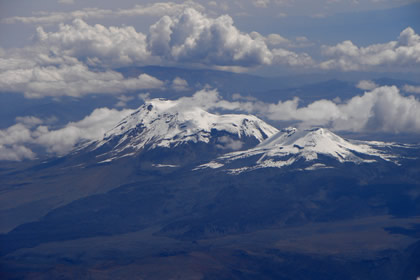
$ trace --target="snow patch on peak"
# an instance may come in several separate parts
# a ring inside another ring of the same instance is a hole
[[[375,142],[375,146],[368,142],[346,140],[324,128],[317,128],[302,130],[290,127],[282,130],[264,141],[254,148],[244,151],[234,152],[226,154],[211,163],[212,168],[217,168],[228,165],[235,161],[237,166],[239,161],[245,161],[245,166],[240,168],[228,169],[227,172],[234,174],[255,169],[269,167],[275,167],[279,168],[292,165],[303,161],[312,164],[303,169],[310,170],[318,169],[326,165],[321,162],[316,162],[321,160],[321,156],[333,159],[341,163],[348,162],[352,162],[356,164],[376,162],[381,159],[387,161],[391,161],[395,163],[395,156],[377,148],[381,144]],[[205,168],[206,164],[201,166]],[[256,158],[256,160],[251,159]]]
[[[334,158],[341,162],[349,161],[356,162],[360,162],[364,161],[356,154],[361,154],[378,156],[385,160],[389,160],[389,155],[383,153],[373,148],[365,142],[361,142],[358,144],[353,143],[344,139],[324,128],[314,128],[305,130],[289,129],[285,132],[280,132],[258,145],[257,149],[267,149],[266,154],[269,156],[279,156],[287,154],[297,154],[307,160],[312,160],[317,159],[319,154],[326,155]]]
[[[115,127],[106,133],[103,139],[96,144],[96,149],[107,143],[114,143],[115,153],[120,153],[127,149],[136,150],[149,149],[153,149],[157,147],[174,147],[187,142],[200,142],[209,143],[212,133],[215,131],[223,132],[239,139],[245,137],[251,137],[261,142],[279,131],[253,115],[233,114],[229,114],[219,115],[210,113],[199,107],[178,100],[156,99],[148,100],[148,101],[133,113],[125,118]],[[225,137],[220,139],[220,148],[230,148],[228,149],[241,148],[242,145],[233,139]]]

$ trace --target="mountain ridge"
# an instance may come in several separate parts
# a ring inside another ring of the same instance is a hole
[[[227,114],[219,115],[210,113],[199,107],[192,104],[183,104],[177,101],[162,99],[153,99],[148,101],[133,113],[122,120],[112,129],[106,133],[101,140],[90,142],[89,150],[97,151],[107,147],[100,157],[108,161],[116,158],[135,155],[142,151],[148,151],[159,148],[165,148],[172,149],[188,143],[214,143],[220,152],[238,150],[244,147],[248,148],[259,143],[278,132],[277,129],[252,115],[234,114]]]
[[[266,167],[273,167],[280,168],[288,166],[292,166],[299,162],[304,162],[303,167],[307,170],[313,170],[321,168],[330,168],[333,166],[328,166],[322,158],[332,159],[340,164],[350,162],[355,164],[370,163],[374,163],[380,161],[398,164],[398,156],[384,149],[389,148],[397,145],[393,143],[346,140],[324,128],[313,128],[300,130],[296,128],[290,127],[282,130],[273,136],[267,139],[255,147],[248,150],[228,153],[208,163],[199,166],[198,169],[203,168],[210,168],[217,169],[222,167],[227,168],[228,173],[239,174],[245,171],[253,170]],[[235,165],[235,168],[228,168],[229,165]],[[400,144],[400,148],[407,147]],[[244,163],[237,163],[243,161]]]

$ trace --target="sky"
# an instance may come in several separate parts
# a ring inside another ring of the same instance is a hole
[[[307,73],[406,73],[413,77],[420,73],[420,1],[403,0],[268,0],[216,1],[180,1],[166,2],[125,0],[117,1],[46,0],[42,1],[24,0],[14,1],[0,0],[0,93],[18,94],[29,100],[52,98],[58,102],[63,97],[81,98],[95,94],[115,96],[119,100],[115,108],[97,108],[84,118],[53,129],[51,125],[55,116],[45,120],[29,115],[16,115],[14,125],[0,129],[0,159],[16,160],[37,158],[31,146],[40,145],[52,154],[65,154],[81,141],[96,139],[132,110],[126,105],[134,98],[146,98],[145,92],[169,87],[180,93],[189,87],[188,82],[180,77],[168,82],[146,74],[128,78],[116,70],[122,67],[154,65],[188,68],[211,69],[275,76],[279,74],[296,75]],[[420,133],[420,85],[407,83],[401,87],[377,85],[373,80],[360,80],[357,87],[366,93],[347,100],[319,100],[302,107],[298,98],[270,104],[257,100],[247,100],[239,92],[234,100],[223,100],[216,89],[204,89],[193,96],[214,100],[209,109],[220,109],[250,113],[275,121],[293,121],[302,126],[321,125],[336,130],[361,132],[368,130],[395,133]],[[126,95],[127,92],[143,93],[135,97]]]

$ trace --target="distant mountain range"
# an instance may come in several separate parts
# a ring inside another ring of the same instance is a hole
[[[359,164],[378,163],[387,163],[398,164],[400,158],[405,157],[400,154],[402,150],[406,151],[416,146],[375,141],[359,141],[345,140],[327,129],[323,128],[302,129],[292,128],[287,128],[280,131],[253,115],[232,114],[218,115],[209,113],[201,108],[190,105],[186,106],[177,101],[162,99],[153,99],[148,101],[133,113],[120,121],[116,127],[107,132],[102,139],[95,140],[73,151],[73,156],[82,156],[87,153],[94,155],[97,163],[109,163],[115,160],[126,157],[135,157],[149,159],[155,167],[179,167],[184,165],[191,166],[201,164],[194,169],[206,168],[223,169],[234,174],[266,167],[293,167],[308,170],[313,170],[321,168],[332,168],[338,164],[347,163]]]
[[[290,127],[280,131],[255,116],[236,114],[213,114],[193,104],[163,99],[150,99],[123,120],[115,120],[116,126],[99,139],[83,143],[70,153],[61,157],[17,163],[0,163],[0,279],[75,279],[93,277],[99,279],[139,275],[145,279],[170,279],[175,273],[182,279],[386,279],[415,279],[420,273],[419,253],[420,243],[420,146],[374,141],[356,141],[343,138],[325,128],[298,129]]]

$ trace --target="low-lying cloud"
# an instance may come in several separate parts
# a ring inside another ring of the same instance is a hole
[[[77,122],[71,122],[62,128],[54,130],[50,130],[47,122],[34,117],[29,117],[17,118],[18,123],[6,129],[0,131],[0,160],[12,160],[17,161],[25,159],[32,159],[36,158],[36,154],[30,149],[30,146],[36,146],[45,148],[50,153],[58,155],[64,155],[73,149],[76,145],[89,140],[100,139],[106,132],[112,128],[123,118],[134,111],[130,109],[119,110],[104,108],[100,108],[94,110],[91,114]]]
[[[420,86],[406,85],[404,85],[403,90],[409,93],[411,93],[420,94]]]
[[[193,107],[199,107],[209,111],[217,112],[224,111],[248,113],[257,115],[269,121],[290,121],[301,127],[321,126],[338,131],[350,131],[357,132],[420,133],[420,101],[412,95],[408,97],[401,95],[399,89],[394,86],[381,86],[341,103],[330,100],[318,100],[304,107],[299,107],[299,98],[275,103],[267,103],[249,98],[243,98],[237,93],[234,101],[225,100],[221,98],[217,90],[206,89],[196,92],[192,97],[179,97],[177,104],[172,110],[183,110]],[[101,139],[106,131],[114,127],[120,120],[134,111],[130,109],[119,110],[104,108],[95,110],[83,119],[77,122],[72,122],[60,129],[51,130],[47,121],[32,117],[25,117],[17,118],[17,123],[9,128],[0,130],[0,160],[13,160],[32,159],[37,156],[29,147],[36,145],[44,148],[50,153],[60,155],[66,154],[77,145],[86,141]],[[238,143],[222,138],[219,144],[234,149],[240,148]],[[144,94],[141,98],[148,99],[148,95]]]
[[[253,100],[247,101],[236,96],[236,101],[223,100],[216,90],[204,90],[197,92],[193,97],[184,97],[179,100],[186,106],[198,106],[208,110],[224,110],[237,111],[255,114],[266,119],[276,121],[295,121],[296,125],[305,127],[316,126],[321,126],[340,131],[367,132],[381,132],[398,133],[402,132],[411,133],[420,133],[420,101],[413,96],[406,97],[402,95],[397,87],[392,86],[377,87],[359,96],[355,96],[349,100],[339,103],[334,100],[318,100],[304,107],[300,107],[298,98],[293,99],[276,103],[267,103]]]
[[[391,41],[386,43],[370,45],[365,47],[359,47],[349,40],[344,41],[334,46],[322,46],[323,55],[331,58],[319,64],[321,69],[339,69],[345,71],[370,70],[390,70],[395,71],[396,69],[405,70],[418,70],[420,63],[420,37],[410,26],[401,32],[397,41]]]
[[[363,90],[372,90],[378,87],[378,85],[374,82],[370,80],[360,80],[356,86],[356,87]]]
[[[163,88],[163,82],[147,74],[142,74],[135,78],[124,78],[122,74],[111,70],[103,71],[92,71],[86,66],[80,63],[76,63],[71,65],[65,64],[58,66],[48,66],[44,67],[38,66],[22,69],[13,69],[0,72],[0,89],[4,91],[24,93],[27,98],[39,98],[49,96],[55,97],[64,96],[68,96],[79,97],[88,94],[96,93],[109,94],[120,94],[126,92],[138,90]]]

